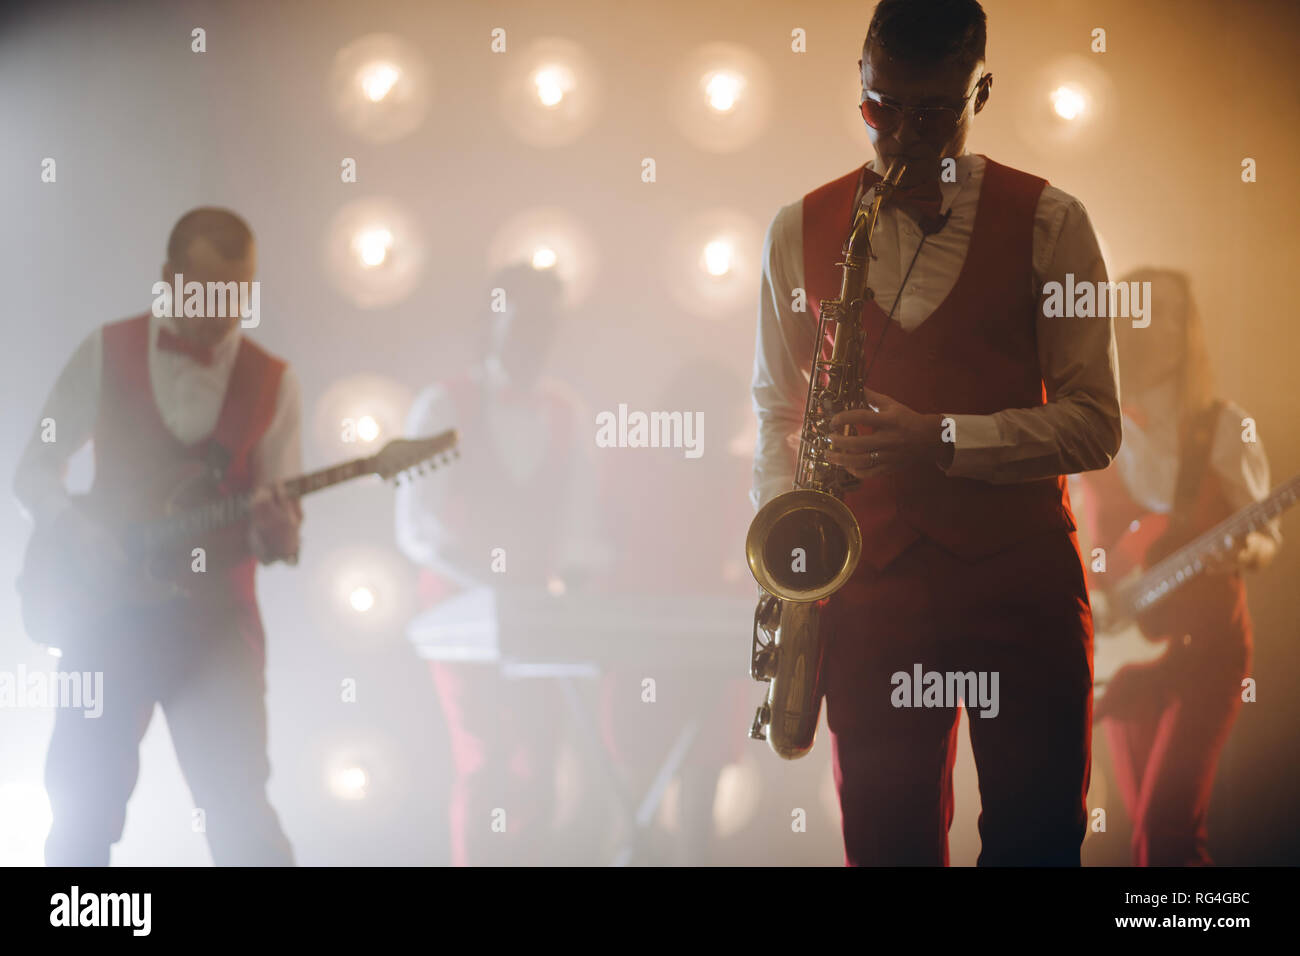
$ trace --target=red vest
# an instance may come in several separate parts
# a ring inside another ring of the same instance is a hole
[[[242,336],[218,419],[211,435],[187,447],[166,428],[153,396],[148,365],[149,318],[147,314],[105,325],[103,332],[102,379],[98,418],[94,430],[95,477],[91,495],[129,520],[145,520],[160,513],[178,475],[205,459],[213,442],[230,454],[221,489],[225,494],[252,490],[251,453],[270,425],[285,364]],[[194,588],[195,597],[256,608],[254,580],[256,560],[250,557],[224,573],[195,575],[201,586]],[[231,534],[247,533],[242,525]]]
[[[462,545],[466,556],[488,576],[493,548],[504,548],[508,572],[499,575],[501,587],[544,587],[549,575],[558,572],[556,547],[563,533],[571,470],[574,465],[569,456],[575,423],[570,406],[551,390],[535,389],[536,426],[548,436],[545,454],[536,474],[519,483],[503,460],[511,451],[498,449],[485,414],[485,384],[466,373],[446,381],[445,387],[456,416],[456,427],[461,437],[458,462],[449,474],[450,486],[440,520]],[[421,574],[421,596],[426,605],[438,603],[458,591],[455,584],[427,568]]]
[[[1033,293],[1031,268],[1034,214],[1045,181],[986,159],[975,224],[963,268],[950,294],[918,328],[908,334],[871,300],[863,310],[866,350],[877,350],[866,381],[868,388],[890,396],[918,412],[986,415],[1006,409],[1040,406],[1047,400],[1035,343],[1038,299]],[[948,477],[933,464],[924,463],[862,481],[845,499],[859,521],[863,535],[863,559],[880,570],[919,537],[927,537],[961,558],[972,560],[996,553],[1036,533],[1075,530],[1064,476],[999,486],[974,479]],[[860,168],[809,193],[803,200],[804,283],[818,317],[822,300],[840,294],[842,246],[852,224]]]

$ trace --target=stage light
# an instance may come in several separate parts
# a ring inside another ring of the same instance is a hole
[[[712,810],[713,822],[718,838],[726,838],[744,830],[757,814],[759,807],[759,795],[762,791],[762,781],[755,757],[750,753],[746,753],[739,762],[726,765],[719,774]]]
[[[390,735],[391,728],[380,729],[368,726],[361,714],[349,713],[343,720],[348,729],[342,732],[327,719],[316,725],[314,737],[299,748],[301,772],[305,777],[318,780],[322,788],[339,802],[335,806],[370,814],[398,813],[411,787],[410,754],[403,751]],[[383,693],[381,688],[362,682],[358,700],[365,700],[370,693]]]
[[[44,841],[51,825],[52,817],[47,796],[43,788],[35,784],[16,782],[0,784],[0,866],[38,866],[42,864]]]
[[[383,264],[393,243],[393,234],[387,229],[381,227],[367,230],[359,234],[354,241],[354,246],[363,265],[369,268],[373,268]]]
[[[366,96],[373,102],[379,102],[387,96],[395,85],[399,77],[399,71],[389,63],[380,62],[373,65],[365,70],[362,75],[360,81]]]
[[[427,58],[401,38],[391,34],[371,34],[358,39],[336,53],[329,83],[329,98],[334,112],[343,126],[352,133],[368,142],[385,143],[395,141],[409,134],[423,122],[432,96],[432,86],[426,66]]]
[[[406,413],[414,397],[413,389],[389,377],[370,373],[347,376],[329,385],[314,407],[312,414],[312,433],[322,458],[330,462],[355,457],[363,453],[356,445],[374,443],[386,436],[401,435]]]
[[[384,198],[369,198],[349,203],[336,213],[326,231],[323,268],[334,287],[360,308],[372,309],[395,305],[410,295],[422,276],[425,257],[425,244],[421,230],[414,219],[397,202]]]
[[[519,51],[512,49],[508,57],[501,57],[499,105],[502,117],[519,138],[534,146],[546,148],[565,145],[575,140],[590,128],[599,112],[602,84],[592,63],[581,47],[569,40],[558,38],[540,38]]]
[[[540,271],[552,268],[556,265],[557,260],[557,256],[554,250],[548,247],[543,246],[534,251],[532,258],[532,267],[536,270]]]
[[[370,781],[366,772],[362,767],[353,765],[335,769],[330,775],[330,788],[336,797],[345,800],[359,800],[365,798]]]
[[[361,649],[374,649],[402,641],[404,624],[418,611],[416,592],[417,570],[394,548],[352,544],[334,548],[315,557],[310,564],[313,621],[318,631],[327,639],[351,652]],[[382,496],[387,489],[370,488],[370,492]],[[416,481],[431,480],[419,476]]]
[[[485,265],[487,273],[521,263],[530,263],[534,269],[554,270],[563,288],[563,302],[566,308],[580,303],[590,291],[598,266],[595,248],[583,225],[566,209],[554,206],[525,209],[498,227],[488,246]]]
[[[1104,58],[1070,54],[1050,60],[1035,70],[1007,93],[1011,98],[1007,103],[1019,136],[1030,147],[1049,158],[1067,157],[1074,158],[1104,149],[1116,128],[1108,121],[1114,87],[1101,63]],[[996,92],[991,103],[996,105],[998,101]]]
[[[698,148],[717,153],[735,151],[751,144],[761,133],[767,121],[772,101],[770,71],[762,59],[743,47],[725,43],[710,43],[696,49],[683,58],[670,77],[663,99],[672,109],[672,119],[689,141]]]
[[[1052,92],[1051,97],[1054,110],[1059,117],[1066,120],[1073,120],[1079,117],[1085,110],[1086,102],[1082,93],[1076,88],[1068,86],[1059,86]]]
[[[538,98],[543,106],[550,108],[558,106],[566,94],[572,90],[574,85],[574,79],[572,73],[563,67],[557,66],[547,66],[536,71],[533,77],[533,83],[536,89]]]
[[[375,419],[369,415],[364,415],[357,421],[357,434],[360,439],[365,442],[371,442],[378,438],[381,430],[379,425]]]
[[[679,225],[662,248],[664,257],[662,284],[684,310],[701,317],[722,319],[729,311],[747,307],[752,301],[752,290],[759,277],[759,254],[762,248],[763,231],[747,216],[732,209],[705,210]]]
[[[743,79],[735,74],[727,71],[719,71],[706,76],[703,80],[706,96],[710,107],[719,112],[726,112],[733,109],[744,85]]]
[[[705,246],[702,259],[703,267],[708,274],[714,276],[725,276],[730,270],[734,251],[730,243],[725,240],[715,240],[710,242]]]
[[[375,604],[375,597],[373,592],[369,587],[361,586],[353,589],[350,594],[349,599],[349,603],[354,610],[360,613],[364,613],[370,610]]]

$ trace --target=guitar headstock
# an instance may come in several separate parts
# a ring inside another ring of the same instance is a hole
[[[458,433],[454,428],[431,437],[416,439],[395,439],[390,441],[371,460],[371,469],[385,480],[397,480],[405,473],[412,473],[418,469],[419,473],[424,473],[446,463],[458,455]]]

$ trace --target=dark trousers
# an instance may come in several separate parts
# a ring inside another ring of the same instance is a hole
[[[1091,761],[1092,622],[1076,535],[1064,531],[1033,536],[1004,553],[976,562],[965,562],[922,538],[881,572],[864,564],[831,602],[826,698],[847,865],[948,865],[948,832],[953,816],[952,776],[958,720],[956,707],[894,707],[894,673],[913,674],[918,663],[924,672],[998,672],[998,714],[984,718],[975,700],[967,706],[981,799],[979,865],[1079,865]]]
[[[47,754],[45,779],[53,820],[45,851],[47,866],[108,865],[111,845],[122,837],[128,800],[138,779],[139,747],[157,703],[163,708],[181,769],[192,794],[195,814],[175,817],[176,823],[154,822],[156,840],[169,841],[192,838],[201,820],[216,865],[293,865],[293,853],[265,793],[268,774],[264,668],[260,628],[255,609],[205,611],[175,606],[146,616],[121,617],[107,623],[81,648],[66,648],[61,670],[103,672],[103,713],[88,720],[80,710],[59,709]]]

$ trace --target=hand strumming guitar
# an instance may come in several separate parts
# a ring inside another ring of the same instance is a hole
[[[251,499],[251,517],[250,544],[256,557],[265,564],[280,560],[296,565],[299,547],[299,531],[304,516],[299,499],[286,495],[283,482],[270,486],[265,486],[256,490]]]

